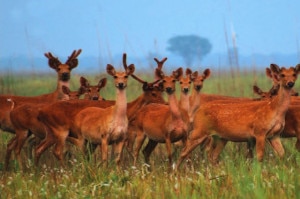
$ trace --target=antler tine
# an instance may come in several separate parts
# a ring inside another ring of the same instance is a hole
[[[123,65],[126,71],[127,67],[128,69],[127,60],[127,54],[125,53],[123,53]]]
[[[131,74],[132,77],[136,80],[143,84],[147,82],[143,80],[136,76],[137,75]]]
[[[78,57],[78,56],[81,52],[83,50],[79,49],[78,51],[74,50],[71,55],[70,57],[69,55],[67,62],[66,60],[66,64],[67,64]]]
[[[164,58],[160,61],[156,58],[153,59],[155,60],[157,64],[157,68],[161,70],[164,63],[167,59],[167,57]]]

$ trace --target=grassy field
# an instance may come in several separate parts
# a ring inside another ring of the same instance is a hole
[[[184,164],[179,172],[172,172],[167,169],[168,164],[164,145],[160,146],[151,157],[151,172],[145,163],[141,154],[137,167],[132,167],[132,161],[125,150],[122,165],[122,170],[118,172],[114,163],[110,161],[108,169],[101,166],[98,154],[91,160],[86,160],[76,149],[72,150],[74,155],[69,160],[68,165],[62,169],[50,150],[43,154],[38,168],[33,166],[32,160],[28,159],[27,164],[29,168],[25,171],[20,171],[17,162],[12,160],[9,172],[3,171],[3,166],[7,142],[13,136],[5,132],[0,132],[0,198],[167,198],[294,198],[300,198],[300,157],[294,146],[296,139],[281,139],[287,153],[283,159],[278,159],[268,145],[266,149],[264,162],[260,163],[255,160],[249,160],[245,159],[246,149],[245,144],[229,143],[222,154],[218,165],[211,165],[198,148],[193,152],[191,164]],[[264,71],[241,71],[240,73],[212,71],[212,76],[205,81],[202,92],[238,96],[256,97],[252,91],[252,85],[257,84],[264,90],[271,88],[271,81],[265,76]],[[38,75],[18,76],[10,74],[1,74],[0,79],[0,94],[12,93],[18,95],[36,95],[49,92],[55,89],[56,81],[56,75]],[[141,85],[131,79],[128,88],[128,101],[134,100],[141,92]],[[111,85],[111,80],[109,77],[108,84],[101,92],[102,96],[107,99],[114,99],[114,90]],[[71,85],[71,89],[76,89],[79,84],[79,75],[73,73]],[[95,85],[105,74],[97,76],[85,76]],[[143,74],[144,78],[152,79],[152,75]],[[300,83],[299,79],[294,89],[299,90]],[[177,150],[174,154],[176,160],[181,150]],[[24,152],[21,157],[27,157]]]

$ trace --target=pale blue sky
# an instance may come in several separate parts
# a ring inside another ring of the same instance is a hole
[[[68,56],[72,50],[82,48],[82,56],[107,56],[126,52],[135,56],[147,56],[149,52],[158,53],[166,56],[170,53],[166,51],[168,39],[174,36],[195,34],[209,39],[213,46],[212,53],[226,52],[225,29],[230,36],[233,30],[236,34],[236,43],[241,54],[250,55],[254,53],[261,53],[265,54],[280,53],[288,54],[293,53],[298,53],[300,42],[300,16],[299,12],[300,0],[255,0],[174,0],[170,1],[156,0],[129,0],[123,1],[107,0],[1,0],[0,13],[0,57],[13,57],[24,55],[31,57],[43,57],[43,53],[49,51],[59,56]]]

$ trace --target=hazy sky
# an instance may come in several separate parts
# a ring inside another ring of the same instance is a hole
[[[225,35],[225,30],[229,36],[234,32],[236,33],[236,43],[240,53],[245,54],[262,53],[266,54],[277,53],[298,53],[300,44],[300,16],[299,12],[300,4],[299,0],[200,0],[175,0],[169,1],[155,0],[53,0],[1,0],[0,15],[0,57],[15,57],[21,55],[42,57],[44,52],[52,52],[58,56],[67,56],[75,49],[83,49],[82,56],[104,56],[117,54],[125,52],[138,56],[147,56],[149,52],[158,53],[168,56],[166,49],[168,39],[174,36],[195,34],[209,39],[213,46],[212,53],[223,52],[227,50]]]

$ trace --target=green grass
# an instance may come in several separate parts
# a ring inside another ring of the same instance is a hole
[[[9,172],[2,171],[7,142],[13,135],[0,131],[0,198],[167,198],[272,198],[300,198],[300,157],[294,146],[296,139],[281,139],[286,150],[286,156],[282,159],[278,159],[268,145],[266,149],[264,161],[260,163],[255,160],[249,160],[245,159],[246,149],[246,144],[228,143],[220,158],[220,163],[212,166],[198,148],[191,155],[192,164],[183,164],[179,172],[170,172],[167,168],[168,164],[164,145],[160,145],[151,158],[151,172],[145,164],[141,154],[137,167],[132,167],[132,162],[125,150],[122,165],[122,170],[118,171],[114,163],[110,162],[108,168],[104,168],[100,163],[98,153],[96,160],[86,160],[76,149],[72,149],[73,155],[65,168],[61,168],[59,164],[50,151],[45,152],[42,157],[38,168],[34,167],[31,160],[26,158],[24,151],[22,154],[29,168],[25,171],[20,171],[16,161],[12,159]],[[204,82],[203,92],[208,93],[215,93],[234,96],[240,96],[255,97],[252,91],[252,86],[255,82],[264,90],[271,88],[271,82],[263,72],[251,72],[247,71],[241,72],[240,76],[235,75],[233,79],[231,73],[224,72],[219,73],[212,71],[212,76]],[[55,89],[56,77],[52,75],[19,76],[3,75],[0,79],[0,90],[3,94],[8,92],[20,95],[36,95],[50,92]],[[128,89],[128,101],[134,100],[141,92],[141,85],[130,79]],[[112,79],[108,76],[108,85],[100,92],[105,99],[114,99],[115,92],[111,84]],[[76,89],[79,84],[79,76],[73,73],[71,89]],[[93,83],[97,83],[100,78],[95,76],[86,76]],[[144,78],[152,79],[152,75],[144,75]],[[179,154],[178,150],[174,156],[176,161]],[[294,89],[299,90],[299,80]]]

